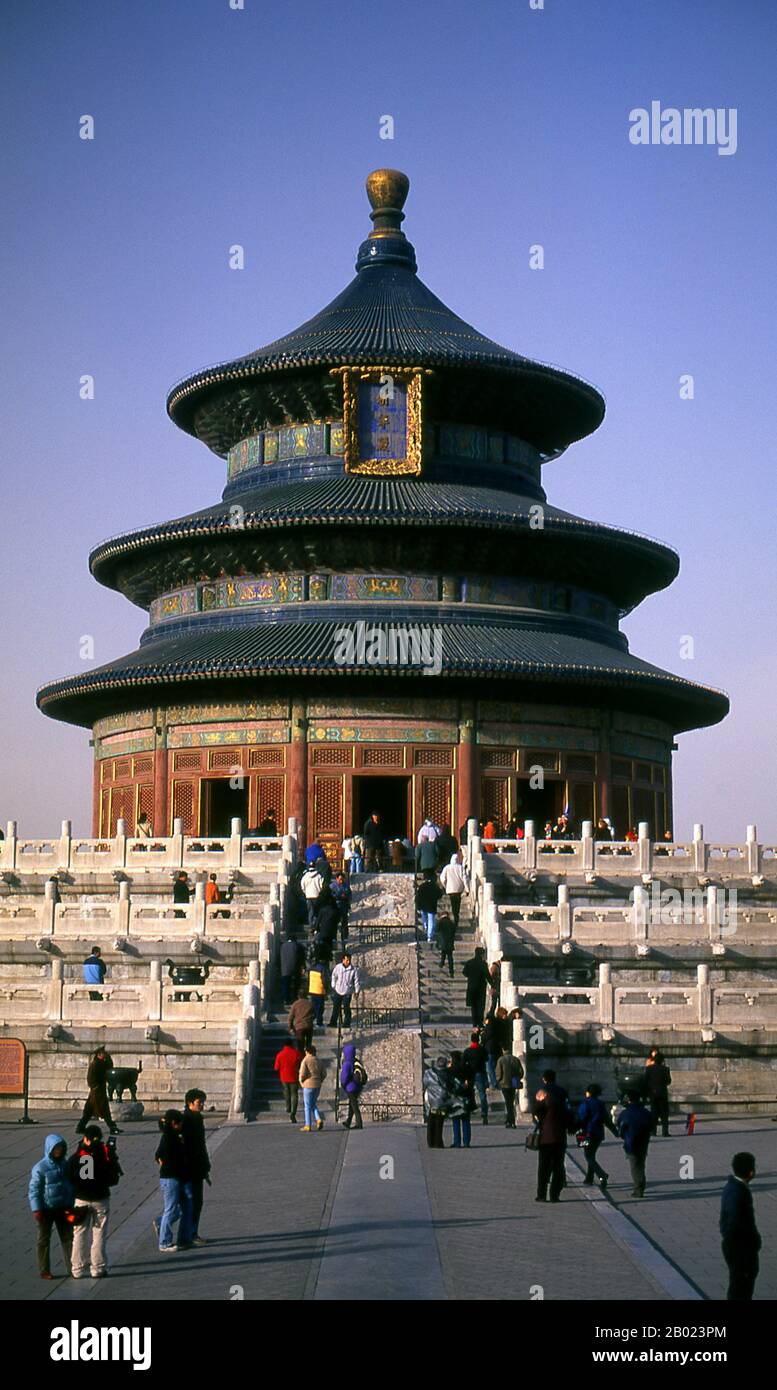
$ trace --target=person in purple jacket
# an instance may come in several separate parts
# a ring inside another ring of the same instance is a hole
[[[356,1058],[356,1047],[354,1043],[347,1043],[343,1048],[343,1059],[340,1078],[341,1087],[348,1099],[348,1116],[342,1127],[350,1129],[353,1122],[354,1129],[363,1129],[363,1123],[359,1105],[359,1096],[368,1076],[362,1062]]]

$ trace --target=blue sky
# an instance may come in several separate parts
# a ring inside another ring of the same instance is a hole
[[[2,545],[1,549],[4,741],[0,760],[0,821],[16,816],[23,834],[47,834],[67,815],[81,834],[90,826],[91,758],[87,732],[47,720],[34,708],[36,686],[134,649],[145,617],[87,573],[89,548],[112,534],[215,502],[224,484],[224,464],[168,421],[163,405],[168,386],[193,370],[268,342],[315,312],[351,279],[356,248],[370,227],[363,178],[381,163],[403,168],[412,179],[405,228],[417,251],[421,277],[453,309],[499,342],[582,375],[602,389],[609,407],[602,429],[544,470],[549,499],[560,507],[664,539],[682,554],[680,578],[630,616],[624,627],[637,655],[730,693],[733,713],[716,729],[681,736],[675,762],[677,832],[702,819],[711,837],[738,839],[752,820],[764,836],[774,835],[775,565],[773,455],[775,131],[773,64],[777,9],[759,0],[550,0],[538,11],[526,0],[378,5],[250,0],[237,12],[224,0],[40,1],[8,11],[2,91],[4,298]],[[737,108],[739,148],[727,158],[710,146],[634,146],[628,140],[629,112],[656,99],[664,106]],[[246,270],[228,270],[228,247],[245,246]],[[79,400],[79,377],[95,376],[95,400]],[[530,271],[528,247],[545,249],[545,270]],[[84,113],[95,118],[95,140],[77,137]],[[395,139],[379,139],[380,116],[394,116]],[[694,400],[680,400],[679,377],[693,374]],[[81,661],[80,641],[94,637],[94,663]],[[694,659],[679,657],[686,636],[694,637]]]

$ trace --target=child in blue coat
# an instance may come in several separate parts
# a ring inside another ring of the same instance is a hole
[[[50,1269],[50,1246],[52,1229],[56,1225],[62,1247],[67,1273],[71,1273],[71,1256],[73,1237],[73,1226],[65,1214],[72,1206],[74,1194],[72,1185],[67,1175],[67,1143],[59,1134],[48,1134],[44,1144],[44,1156],[31,1170],[28,1194],[31,1211],[38,1226],[37,1255],[40,1277],[46,1280],[54,1279]]]

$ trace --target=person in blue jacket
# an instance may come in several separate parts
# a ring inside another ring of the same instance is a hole
[[[617,1135],[605,1105],[601,1099],[601,1087],[596,1083],[590,1083],[586,1089],[585,1098],[578,1109],[577,1120],[580,1131],[583,1135],[582,1146],[587,1164],[584,1185],[592,1186],[597,1177],[602,1189],[606,1189],[609,1175],[599,1164],[596,1157],[599,1147],[603,1141],[605,1128]]]
[[[71,1258],[74,1226],[67,1220],[66,1212],[72,1206],[74,1191],[67,1173],[67,1144],[62,1136],[52,1133],[47,1136],[44,1143],[44,1157],[32,1167],[28,1191],[29,1205],[38,1227],[37,1242],[37,1258],[40,1277],[46,1280],[54,1279],[50,1267],[50,1247],[52,1228],[56,1226],[62,1248],[68,1276],[71,1272]]]
[[[100,947],[95,945],[92,949],[90,955],[84,960],[82,968],[84,983],[102,987],[106,973],[106,965],[102,959]],[[91,1001],[102,1001],[103,995],[97,990],[90,990],[89,997]]]
[[[348,1099],[348,1115],[343,1124],[343,1128],[350,1129],[352,1124],[355,1129],[363,1129],[363,1123],[359,1105],[359,1095],[363,1087],[365,1074],[363,1066],[356,1058],[356,1045],[348,1042],[343,1048],[343,1060],[341,1069],[340,1084]]]
[[[632,1195],[639,1198],[644,1197],[646,1182],[645,1167],[650,1140],[653,1132],[653,1117],[642,1103],[639,1091],[632,1090],[627,1093],[628,1105],[620,1116],[618,1124],[619,1132],[624,1141],[624,1150],[628,1159],[634,1186]]]

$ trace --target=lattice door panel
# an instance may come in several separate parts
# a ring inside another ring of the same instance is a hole
[[[257,827],[270,811],[274,812],[276,824],[280,833],[284,830],[286,822],[285,817],[285,780],[283,776],[268,776],[256,778],[256,788],[255,822]]]
[[[154,823],[154,789],[153,784],[142,784],[138,789],[138,818],[141,812],[145,811],[152,827],[152,831],[156,834],[160,833],[159,829]],[[130,832],[134,835],[134,823]]]
[[[321,776],[315,775],[313,781],[313,834],[321,837],[329,862],[338,862],[344,832],[343,825],[344,803],[344,777]]]
[[[497,827],[503,830],[506,826],[509,818],[509,779],[500,777],[481,778],[481,818],[484,824],[489,820],[493,820]]]
[[[196,834],[195,819],[195,783],[176,780],[173,784],[173,792],[172,803],[174,820],[180,818],[183,823],[183,834],[188,835]]]
[[[428,817],[436,824],[440,826],[451,823],[451,777],[423,777],[422,781],[421,796],[421,814],[424,819]]]
[[[135,823],[134,817],[135,786],[131,785],[123,787],[114,787],[111,793],[110,808],[110,835],[115,836],[117,832],[117,823],[119,819],[125,819],[127,834],[133,835]]]

